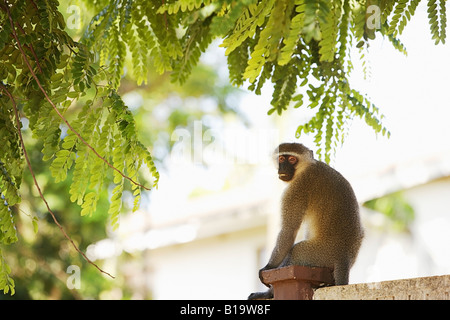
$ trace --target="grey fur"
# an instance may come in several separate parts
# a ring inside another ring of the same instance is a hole
[[[336,285],[343,285],[348,284],[350,270],[356,259],[364,234],[359,215],[359,206],[353,190],[348,181],[338,172],[324,163],[313,159],[313,152],[299,143],[291,143],[289,144],[282,144],[274,151],[274,158],[288,154],[298,157],[294,176],[285,190],[282,199],[281,210],[282,224],[275,247],[268,263],[261,271],[289,265],[298,265],[324,267],[334,268],[334,276]],[[308,239],[294,244],[296,236],[301,225],[304,221],[308,221]],[[268,292],[250,294],[249,299],[270,297],[272,293],[270,289]]]

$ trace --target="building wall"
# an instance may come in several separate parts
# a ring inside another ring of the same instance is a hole
[[[147,257],[147,261],[153,268],[151,286],[154,299],[246,299],[259,282],[257,270],[261,267],[258,264],[258,252],[265,243],[266,239],[266,230],[264,226],[231,234],[226,234],[179,245],[152,250]]]
[[[418,276],[450,274],[450,177],[445,177],[434,181],[430,183],[415,187],[405,191],[405,196],[417,212],[416,218],[413,225],[414,240],[417,244],[417,248],[420,253],[421,263],[418,272]]]
[[[265,263],[272,246],[267,244],[273,242],[276,235],[265,225],[205,238],[182,244],[168,246],[146,251],[145,256],[148,284],[148,289],[154,299],[246,299],[249,293],[264,289],[258,278],[258,271]],[[350,274],[350,283],[362,283],[446,274],[450,274],[450,189],[450,178],[444,178],[405,190],[403,195],[415,209],[416,218],[411,228],[412,234],[394,232],[383,227],[383,215],[362,211],[366,232],[366,236],[357,261]],[[273,217],[268,216],[267,221],[273,222]]]
[[[403,195],[415,210],[415,219],[411,227],[411,233],[400,233],[383,227],[386,219],[383,215],[365,212],[364,219],[366,230],[366,236],[357,261],[351,273],[351,283],[371,282],[428,276],[450,274],[450,231],[450,182],[450,177],[433,181],[404,190]]]

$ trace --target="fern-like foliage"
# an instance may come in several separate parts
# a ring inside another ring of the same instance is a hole
[[[150,55],[150,60],[158,61],[155,65],[161,72],[171,71],[173,80],[183,83],[201,54],[215,37],[223,37],[222,45],[227,56],[231,83],[241,87],[247,80],[250,84],[248,88],[258,94],[265,83],[270,80],[275,86],[269,114],[276,113],[281,115],[292,102],[296,108],[302,105],[305,97],[309,98],[308,106],[323,114],[315,120],[315,126],[301,125],[297,131],[297,137],[306,131],[307,126],[315,136],[322,159],[329,159],[328,155],[334,146],[342,142],[348,121],[355,116],[361,117],[377,132],[384,134],[389,133],[381,124],[382,117],[367,97],[357,98],[348,81],[348,72],[353,69],[349,56],[349,51],[352,44],[360,48],[360,56],[365,74],[370,72],[364,54],[369,41],[379,35],[387,37],[394,47],[406,55],[406,49],[398,38],[415,13],[421,0],[384,1],[378,0],[348,1],[342,0],[327,1],[307,0],[240,0],[169,0],[165,1],[143,1],[130,5],[139,9],[135,11],[137,21],[146,21],[148,42],[153,49],[146,52],[159,52],[166,60]],[[445,41],[446,18],[445,1],[428,0],[427,4],[432,38],[438,43]],[[103,19],[113,20],[126,15],[114,14],[108,3],[104,10]],[[308,86],[312,77],[321,82],[320,86]],[[120,36],[131,47],[139,47],[132,41],[126,40],[121,32]],[[136,56],[136,64],[140,65],[142,53],[131,53]],[[115,6],[122,10],[128,6],[127,0],[120,6]],[[99,26],[92,29],[95,34],[97,28],[101,30],[111,28]],[[104,56],[115,57],[114,50]]]
[[[297,137],[306,132],[315,134],[320,156],[329,161],[331,151],[338,143],[342,143],[348,120],[355,116],[360,116],[373,127],[376,132],[387,133],[387,129],[381,126],[381,117],[367,98],[353,100],[354,94],[347,80],[347,70],[351,68],[348,54],[352,41],[356,43],[370,39],[366,22],[366,3],[362,1],[315,1],[311,0],[279,1],[268,0],[252,1],[192,1],[179,0],[167,1],[157,9],[157,13],[174,22],[173,26],[185,30],[179,41],[183,49],[183,55],[174,61],[171,68],[173,80],[183,82],[200,55],[212,39],[217,36],[224,37],[222,45],[227,56],[231,82],[239,86],[244,84],[246,80],[250,82],[249,90],[260,93],[262,86],[269,80],[275,86],[269,114],[276,113],[281,115],[293,101],[296,107],[302,106],[307,97],[309,101],[308,106],[313,109],[317,108],[317,117],[297,129]],[[323,84],[319,87],[308,85],[312,76]],[[220,21],[224,21],[222,27],[217,27]],[[388,35],[387,29],[383,29],[384,34]],[[239,15],[235,9],[240,8]],[[360,115],[361,110],[367,114]],[[392,34],[392,42],[396,39]],[[374,120],[378,125],[372,125]],[[301,88],[310,88],[305,91]]]
[[[1,247],[17,241],[14,207],[20,202],[20,186],[26,162],[26,153],[21,136],[21,119],[17,118],[19,114],[29,120],[29,127],[35,139],[42,141],[42,159],[48,162],[49,169],[56,182],[64,181],[71,175],[70,200],[79,204],[81,215],[91,215],[95,213],[102,188],[114,184],[109,211],[113,227],[117,228],[122,205],[122,197],[124,189],[130,189],[134,197],[133,211],[138,210],[142,188],[149,189],[158,183],[159,176],[149,151],[139,141],[133,117],[117,92],[123,70],[127,45],[131,48],[134,71],[138,82],[145,82],[149,58],[147,45],[152,45],[151,56],[159,55],[155,49],[162,34],[146,33],[146,28],[150,30],[146,21],[140,19],[141,9],[132,10],[131,2],[118,1],[107,5],[94,19],[80,42],[74,42],[65,30],[65,22],[57,7],[59,2],[52,0],[44,1],[0,0],[0,141],[0,269],[0,290],[14,294],[14,282],[10,275],[11,270],[3,257]],[[168,56],[174,58],[181,54],[181,45],[177,51],[177,41],[170,45],[172,51]],[[149,170],[152,181],[140,181],[140,170]],[[92,50],[94,41],[104,49],[98,51]],[[154,64],[158,68],[158,60],[154,59]],[[154,42],[146,42],[154,38]]]
[[[348,53],[353,44],[360,48],[360,56],[365,74],[371,72],[364,58],[369,42],[378,35],[385,36],[396,49],[405,54],[406,49],[398,38],[415,13],[420,0],[385,1],[377,0],[350,1],[286,0],[177,0],[155,1],[139,1],[130,5],[137,8],[135,21],[145,21],[149,47],[148,52],[160,52],[161,56],[150,54],[149,58],[161,72],[170,71],[173,80],[183,83],[201,54],[215,37],[220,37],[227,56],[231,83],[240,86],[249,81],[249,89],[259,94],[266,81],[273,82],[274,92],[268,114],[276,113],[280,115],[292,104],[299,108],[308,97],[307,106],[317,110],[318,117],[312,120],[314,123],[300,125],[297,131],[297,137],[306,132],[314,134],[321,159],[329,160],[333,147],[342,142],[349,120],[356,116],[365,120],[377,133],[388,134],[388,130],[381,125],[381,115],[368,98],[354,91],[348,82],[348,72],[353,68]],[[445,41],[446,18],[445,1],[431,1],[427,2],[432,37],[437,43]],[[126,15],[113,13],[107,3],[102,19],[113,20]],[[120,36],[130,47],[139,47],[136,42],[127,40],[120,31]],[[92,33],[111,28],[93,24]],[[132,53],[138,66],[142,60],[140,51]],[[124,10],[129,3],[121,0],[120,10]],[[314,82],[319,81],[321,85],[307,86],[314,77]],[[112,51],[104,57],[114,57],[116,51]]]

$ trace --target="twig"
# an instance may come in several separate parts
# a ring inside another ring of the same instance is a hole
[[[36,64],[41,74],[43,73],[42,69],[40,65],[39,60],[36,54],[32,45],[31,43],[30,45],[26,45],[27,48],[30,49],[31,52],[36,62]],[[24,36],[25,34],[25,32],[23,28],[17,23],[16,24],[17,26],[22,33]]]
[[[41,198],[45,204],[53,220],[58,227],[61,231],[66,239],[70,241],[75,250],[81,254],[86,261],[95,267],[101,272],[109,276],[114,279],[115,277],[109,273],[103,270],[96,264],[87,257],[78,247],[64,229],[57,219],[55,215],[51,209],[42,192],[36,178],[29,159],[28,154],[26,150],[21,131],[19,116],[16,103],[14,98],[4,85],[0,82],[0,88],[9,98],[13,106],[14,111],[17,130],[20,142],[26,161],[34,182],[34,184],[38,191]]]
[[[34,1],[33,0],[29,1],[31,2],[37,11],[38,11],[39,8],[38,7]]]
[[[164,19],[165,25],[166,30],[170,29],[168,27],[168,23],[166,13],[166,12],[165,10],[163,15]],[[161,0],[162,7],[163,6],[165,5],[165,0]]]
[[[58,115],[72,132],[76,135],[81,142],[85,145],[99,158],[111,168],[120,174],[124,178],[128,180],[132,183],[146,190],[150,190],[150,188],[144,186],[135,181],[131,178],[127,176],[121,171],[108,162],[105,158],[98,154],[98,152],[76,131],[59,111],[42,86],[39,80],[33,70],[23,50],[21,43],[20,43],[16,33],[13,20],[8,6],[6,6],[6,10],[9,18],[12,30],[12,34],[17,43],[18,47],[29,70],[39,87],[46,99],[50,104]]]

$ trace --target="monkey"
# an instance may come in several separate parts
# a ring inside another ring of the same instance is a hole
[[[349,283],[349,272],[355,261],[364,236],[364,231],[360,220],[358,203],[350,183],[337,171],[325,163],[314,159],[314,152],[300,143],[282,143],[273,153],[274,160],[278,166],[278,176],[280,180],[288,183],[281,200],[281,229],[277,238],[275,247],[266,266],[259,270],[259,276],[262,283],[262,271],[286,266],[295,265],[322,267],[328,267],[333,269],[333,274],[336,285],[344,285]],[[251,293],[248,299],[269,299],[273,297],[273,290],[271,286],[268,291]],[[307,239],[294,244],[296,236],[304,221],[308,226]]]

